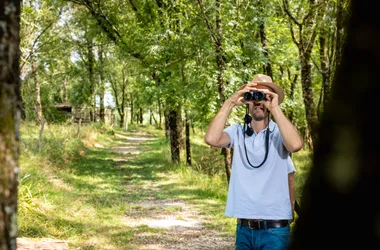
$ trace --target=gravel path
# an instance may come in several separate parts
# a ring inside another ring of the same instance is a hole
[[[226,236],[214,230],[204,226],[204,217],[199,214],[197,208],[193,205],[189,204],[182,200],[178,199],[174,200],[160,199],[156,199],[156,194],[160,192],[158,185],[153,181],[149,183],[149,189],[139,184],[134,183],[132,177],[126,184],[127,196],[127,201],[130,209],[125,218],[125,222],[128,227],[135,228],[134,235],[133,244],[136,250],[144,249],[157,250],[233,250],[235,237]],[[153,140],[155,139],[147,134],[135,134],[132,136],[127,136],[124,144],[113,149],[124,155],[128,156],[121,160],[128,163],[129,160],[133,161],[133,157],[141,153],[138,144],[142,143],[148,140]],[[136,195],[136,193],[148,193],[148,197],[141,202],[133,202],[128,196]],[[136,230],[142,227],[146,227],[149,234],[143,230]]]

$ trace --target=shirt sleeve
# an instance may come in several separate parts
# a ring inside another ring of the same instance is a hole
[[[236,124],[234,124],[224,129],[223,131],[229,136],[230,140],[230,144],[225,147],[226,148],[231,148],[233,147],[235,142],[236,136],[238,136],[238,127],[240,127]]]
[[[287,162],[288,173],[296,172],[296,170],[293,162],[290,156],[289,155]]]

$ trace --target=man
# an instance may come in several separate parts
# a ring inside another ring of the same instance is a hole
[[[294,166],[290,157],[290,153],[299,151],[303,145],[303,140],[295,127],[285,116],[279,106],[284,98],[284,92],[268,75],[256,74],[250,83],[244,85],[224,103],[220,110],[210,124],[205,136],[205,142],[211,146],[220,147],[229,147],[234,148],[233,153],[232,170],[230,180],[225,215],[237,218],[236,243],[236,250],[249,249],[262,249],[275,250],[286,249],[290,241],[290,223],[293,219],[295,199]],[[244,125],[234,124],[225,129],[226,122],[233,107],[242,105],[245,104],[247,112]],[[274,117],[275,122],[270,118],[270,114]]]

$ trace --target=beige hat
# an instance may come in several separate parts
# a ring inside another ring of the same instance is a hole
[[[284,99],[284,92],[281,87],[280,87],[276,84],[273,82],[271,77],[263,74],[255,74],[251,82],[257,83],[259,85],[263,85],[268,87],[272,89],[278,96],[278,104],[282,103]]]

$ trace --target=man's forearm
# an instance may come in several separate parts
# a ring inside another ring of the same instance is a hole
[[[275,107],[277,108],[271,110],[271,112],[278,126],[283,139],[284,144],[288,151],[290,152],[294,152],[298,151],[302,148],[303,144],[303,140],[295,126],[287,119],[280,108],[281,107]]]
[[[217,115],[215,116],[211,122],[205,135],[205,142],[210,145],[215,146],[221,147],[225,146],[226,142],[222,140],[223,132],[225,125],[234,105],[231,101],[227,100],[222,106]]]

